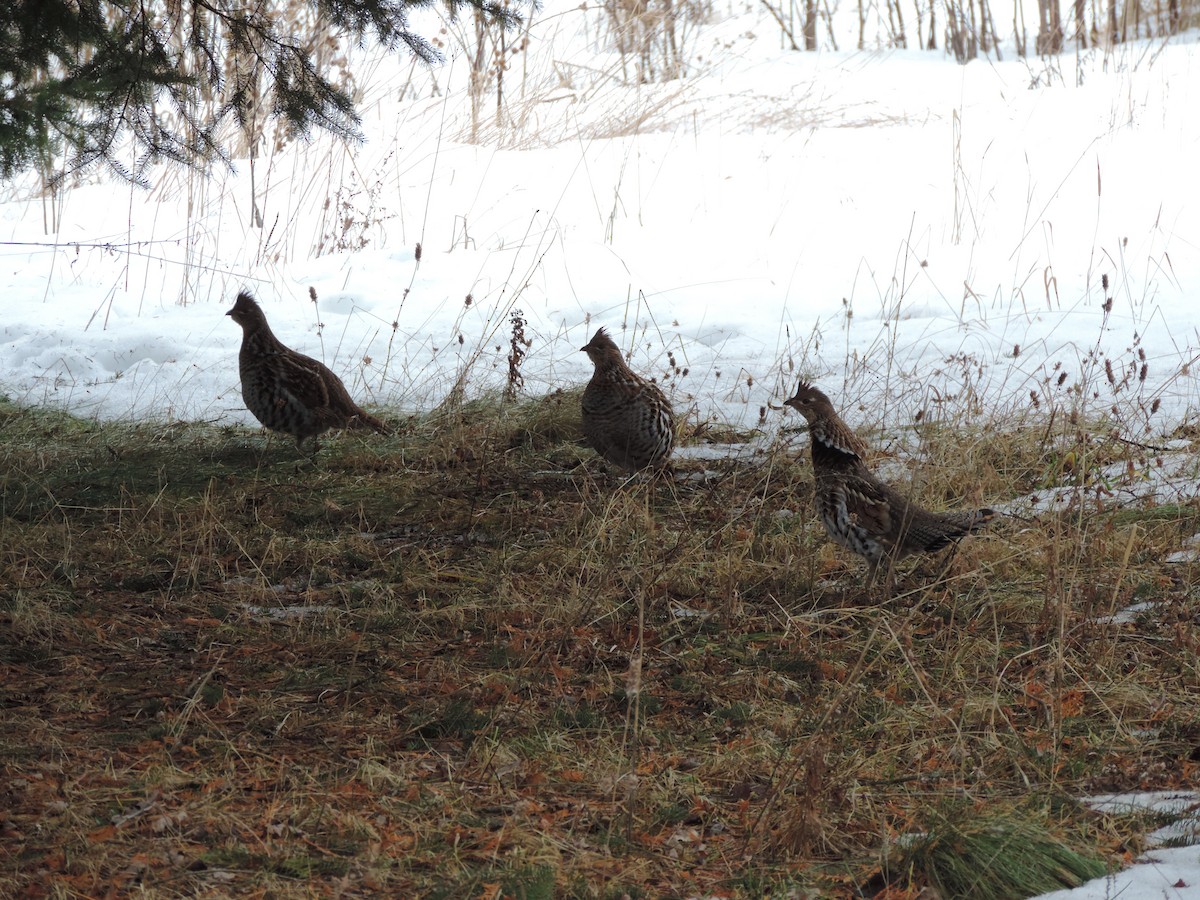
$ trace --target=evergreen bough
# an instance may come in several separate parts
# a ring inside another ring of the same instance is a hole
[[[0,178],[36,165],[48,170],[57,154],[66,153],[68,172],[103,164],[128,179],[144,183],[144,171],[163,159],[198,167],[229,158],[216,137],[219,126],[232,116],[244,129],[261,114],[284,119],[297,134],[306,135],[315,127],[353,141],[361,138],[353,100],[315,65],[310,48],[330,33],[362,43],[369,39],[392,51],[407,51],[430,65],[440,60],[438,50],[408,26],[408,12],[433,5],[436,0],[228,0],[10,0],[0,4]],[[452,15],[469,8],[507,27],[519,22],[519,15],[494,0],[442,0]],[[294,34],[292,13],[298,8],[313,11],[311,34]],[[125,139],[131,139],[134,152],[130,157]]]

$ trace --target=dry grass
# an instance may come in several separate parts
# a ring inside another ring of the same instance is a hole
[[[1195,784],[1200,738],[1194,570],[1161,559],[1200,527],[1192,504],[1013,520],[947,559],[904,568],[899,598],[882,608],[860,593],[862,566],[824,541],[810,513],[808,466],[779,447],[758,464],[710,463],[720,477],[622,483],[577,443],[577,397],[563,393],[520,404],[474,403],[403,423],[393,438],[330,438],[313,467],[286,443],[237,429],[104,425],[1,405],[3,504],[0,526],[0,783],[1,893],[7,896],[183,895],[508,897],[729,896],[913,896],[990,866],[1020,886],[1075,879],[1135,848],[1129,827],[1079,809],[1071,798],[1091,791]],[[896,459],[930,505],[951,505],[973,481],[981,502],[996,504],[1056,477],[1032,431],[922,430],[919,461]],[[1162,604],[1135,624],[1101,624],[1095,617],[1148,597]]]

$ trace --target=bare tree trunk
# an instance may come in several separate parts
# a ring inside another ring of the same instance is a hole
[[[495,123],[498,130],[502,125],[503,95],[503,82],[504,72],[507,64],[506,43],[506,33],[505,29],[499,29],[499,44],[496,68],[497,72],[496,99],[496,116]]]
[[[665,43],[663,54],[665,59],[669,61],[669,68],[667,77],[678,78],[683,75],[683,67],[678,49],[677,34],[677,21],[676,12],[672,0],[663,0],[664,15],[662,28],[664,33]]]
[[[1002,57],[993,15],[988,0],[980,0],[981,16],[983,22],[981,36],[983,40],[982,48],[985,55],[990,51],[994,51],[997,61],[1001,61]]]
[[[258,203],[256,180],[255,174],[256,168],[255,164],[257,159],[257,146],[258,142],[254,141],[251,145],[250,150],[250,166],[251,215],[253,226],[259,229],[263,228],[263,216]]]
[[[893,47],[899,47],[903,48],[908,46],[908,39],[905,35],[904,28],[904,14],[900,10],[900,0],[884,0],[888,8],[888,36]]]
[[[1018,56],[1024,58],[1026,55],[1026,33],[1023,16],[1023,5],[1021,0],[1016,0],[1014,7],[1014,39]]]
[[[1085,11],[1085,0],[1075,0],[1074,7],[1074,15],[1077,41],[1080,49],[1087,49],[1088,45]]]
[[[1180,0],[1168,0],[1168,17],[1169,33],[1173,35],[1179,32],[1182,22],[1182,16]]]
[[[956,61],[963,65],[970,59],[968,45],[970,38],[968,31],[966,16],[956,0],[949,0],[946,6],[947,24],[947,47],[953,51]]]
[[[1118,24],[1116,0],[1109,0],[1108,13],[1108,42],[1110,46],[1118,42]]]
[[[474,57],[471,62],[471,68],[469,80],[469,92],[471,104],[471,143],[478,143],[480,122],[480,109],[483,91],[485,87],[484,69],[485,59],[485,47],[486,31],[482,12],[476,11],[474,20],[476,45]]]
[[[804,39],[805,50],[809,51],[813,51],[817,49],[817,34],[818,12],[816,0],[805,0]]]
[[[858,0],[857,9],[858,9],[859,29],[857,48],[860,51],[864,49],[866,11],[864,5],[864,0]]]
[[[975,5],[973,0],[966,0],[967,6],[967,25],[966,29],[968,37],[968,59],[975,59],[978,55],[978,36],[979,30],[976,26],[976,20]]]
[[[1057,53],[1062,49],[1062,33],[1060,8],[1058,0],[1038,0],[1039,18],[1039,31],[1037,37],[1036,48],[1039,55],[1045,55]]]
[[[790,14],[786,22],[781,12],[773,7],[767,0],[763,0],[763,4],[773,16],[780,27],[782,33],[787,39],[790,45],[790,49],[799,52],[800,48],[796,41],[790,25],[792,18]]]
[[[832,22],[832,15],[829,7],[828,0],[823,0],[824,4],[824,10],[827,27],[829,41],[831,49],[836,53],[838,49],[838,45]]]

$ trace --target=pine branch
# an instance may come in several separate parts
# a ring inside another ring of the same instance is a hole
[[[203,168],[215,162],[231,163],[216,135],[231,118],[243,131],[259,127],[263,105],[301,136],[319,128],[346,140],[362,140],[353,99],[313,63],[309,45],[316,35],[294,34],[266,2],[249,8],[238,0],[180,0],[169,4],[132,0],[12,0],[0,4],[0,152],[0,178],[36,164],[50,170],[53,158],[68,155],[69,165],[59,178],[102,163],[120,177],[145,185],[149,168],[162,161]],[[441,62],[441,53],[408,25],[408,12],[433,5],[434,0],[307,0],[322,26],[360,44],[370,40],[390,51],[408,53],[430,65]],[[442,0],[451,11],[474,8],[507,28],[521,23],[520,15],[492,0]],[[138,155],[132,166],[115,157],[132,149]],[[230,59],[243,59],[249,64],[226,75]],[[207,88],[218,102],[205,104]],[[187,42],[171,38],[186,32]]]

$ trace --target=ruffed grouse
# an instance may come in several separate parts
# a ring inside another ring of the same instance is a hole
[[[821,521],[831,539],[865,558],[869,565],[867,584],[872,585],[881,562],[887,567],[886,592],[890,597],[893,584],[894,563],[912,553],[937,551],[984,526],[996,516],[991,508],[965,512],[935,513],[922,508],[874,476],[865,465],[866,446],[836,413],[828,396],[808,383],[800,382],[796,394],[784,403],[802,414],[808,420],[815,485],[815,499]]]
[[[665,466],[674,444],[674,424],[671,404],[658,386],[634,373],[626,363],[616,344],[601,327],[581,350],[586,353],[594,365],[594,373],[582,396],[582,427],[588,442],[605,459],[628,470]]]
[[[305,441],[311,439],[313,454],[317,451],[317,436],[332,428],[370,429],[386,435],[389,431],[382,422],[362,409],[352,400],[340,378],[322,363],[283,345],[272,332],[261,308],[249,293],[240,292],[232,309],[226,313],[244,330],[239,357],[239,365],[243,399],[250,412],[268,429],[292,435],[301,451]]]

